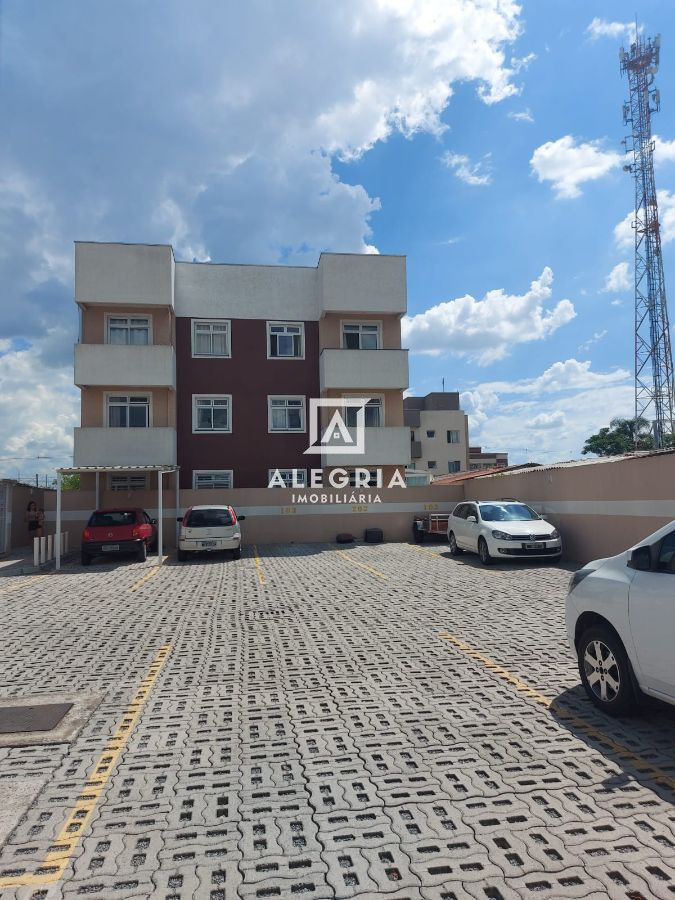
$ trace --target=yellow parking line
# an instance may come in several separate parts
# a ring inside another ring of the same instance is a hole
[[[610,749],[619,757],[630,761],[639,773],[649,777],[658,783],[667,787],[671,790],[675,790],[675,778],[669,775],[665,771],[650,763],[630,749],[581,719],[569,710],[537,691],[497,663],[493,661],[448,632],[441,632],[440,637],[447,640],[467,656],[481,663],[491,672],[511,684],[521,693],[548,709],[554,710],[557,716],[568,721],[578,729]]]
[[[155,564],[151,570],[135,582],[128,590],[130,592],[135,592],[141,588],[145,583],[159,573],[160,567]]]
[[[266,584],[266,580],[265,575],[259,555],[257,545],[253,545],[254,555],[254,559],[259,582],[262,585]]]
[[[48,577],[48,573],[31,576],[26,576],[30,581],[25,581],[18,585],[14,585],[0,590],[0,595],[10,594],[15,592],[34,583],[36,581]]]
[[[348,562],[365,570],[377,577],[387,580],[388,576],[381,572],[365,564],[351,558],[350,555],[342,551],[337,551],[338,555],[339,555]]]
[[[57,881],[61,878],[94,811],[98,800],[137,722],[150,693],[170,652],[170,645],[165,645],[160,648],[133,698],[121,718],[117,727],[87,779],[76,804],[52,845],[51,849],[40,866],[32,873],[0,876],[0,888],[48,884]]]

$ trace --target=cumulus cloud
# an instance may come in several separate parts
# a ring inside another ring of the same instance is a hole
[[[553,272],[547,266],[540,276],[532,282],[528,291],[521,295],[509,295],[502,289],[491,290],[480,300],[468,295],[436,305],[419,314],[403,317],[402,332],[404,343],[414,352],[436,356],[448,353],[486,365],[506,357],[516,345],[546,338],[575,317],[574,305],[567,299],[562,299],[549,308],[545,308],[552,297]]]
[[[465,183],[472,186],[483,186],[491,183],[491,176],[489,171],[485,171],[485,167],[489,164],[489,155],[483,159],[487,161],[474,163],[470,160],[468,156],[454,153],[448,151],[442,156],[442,161],[446,167],[450,168],[459,179]]]
[[[621,158],[619,153],[609,150],[604,150],[600,141],[579,142],[571,135],[566,135],[555,141],[550,141],[536,148],[530,161],[531,169],[541,183],[551,182],[556,197],[567,199],[579,197],[582,193],[580,185],[603,177],[619,165]]]
[[[654,135],[654,161],[657,165],[666,163],[675,162],[675,140],[667,140],[663,139],[657,135]]]
[[[633,285],[629,272],[629,262],[623,261],[616,265],[606,277],[604,286],[602,292],[618,292],[630,289]]]
[[[661,241],[663,245],[675,240],[675,193],[667,190],[657,190],[657,203],[659,211],[659,218],[661,229]],[[633,247],[635,239],[633,225],[635,218],[635,212],[631,211],[614,227],[614,236],[617,246],[621,249],[627,249]]]
[[[480,102],[493,104],[518,93],[512,79],[525,61],[510,60],[512,47],[521,30],[517,0],[347,0],[338,4],[271,4],[258,0],[236,5],[166,0],[160,20],[150,6],[127,0],[101,6],[93,17],[85,0],[75,0],[62,7],[47,5],[37,15],[29,2],[5,10],[3,24],[10,35],[3,54],[3,116],[12,123],[0,160],[0,283],[3,287],[0,335],[29,339],[43,363],[39,378],[49,380],[49,367],[69,363],[78,322],[72,299],[72,240],[173,242],[178,259],[315,264],[321,250],[376,252],[370,221],[381,205],[362,185],[346,183],[335,171],[334,161],[359,158],[393,134],[443,133],[454,84],[473,82]],[[15,433],[13,420],[0,420],[0,437]],[[48,403],[42,415],[48,424],[54,407]]]
[[[634,398],[631,372],[622,369],[606,372],[592,372],[590,362],[569,359],[555,363],[538,376],[520,380],[482,383],[461,394],[462,407],[468,412],[471,442],[480,443],[493,450],[508,451],[510,463],[529,461],[547,462],[579,457],[585,439],[608,422],[612,416],[630,415]]]
[[[615,40],[621,38],[625,39],[630,42],[635,40],[636,30],[635,22],[624,22],[610,21],[596,17],[587,26],[586,32],[592,40],[596,40],[602,37],[608,37]],[[643,30],[640,26],[639,31]]]

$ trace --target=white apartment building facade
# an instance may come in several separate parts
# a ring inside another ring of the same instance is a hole
[[[410,431],[409,469],[428,471],[432,477],[468,470],[468,416],[460,409],[458,392],[432,392],[423,397],[405,397],[404,402],[404,420]]]

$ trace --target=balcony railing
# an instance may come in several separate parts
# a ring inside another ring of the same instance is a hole
[[[323,349],[320,358],[320,387],[322,392],[328,389],[406,389],[408,385],[408,351],[403,349],[379,350]]]
[[[75,384],[80,387],[89,386],[105,386],[164,387],[175,388],[175,353],[172,346],[164,345],[154,345],[138,346],[129,345],[80,343],[75,346]]]
[[[386,426],[382,427],[365,427],[364,452],[334,453],[328,452],[322,455],[322,466],[351,467],[356,466],[368,468],[373,466],[394,465],[406,466],[410,458],[409,454],[410,434],[409,429],[403,426]],[[355,429],[349,429],[350,434],[355,438]]]
[[[74,429],[74,466],[145,465],[174,465],[176,461],[176,429],[167,427],[129,428],[84,427]]]

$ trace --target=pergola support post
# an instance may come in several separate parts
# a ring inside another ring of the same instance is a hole
[[[158,476],[158,536],[157,545],[158,557],[157,564],[161,566],[163,559],[163,471],[159,470],[157,474]]]
[[[56,508],[56,546],[55,569],[58,571],[61,567],[61,526],[62,504],[62,473],[57,471],[57,485]]]

